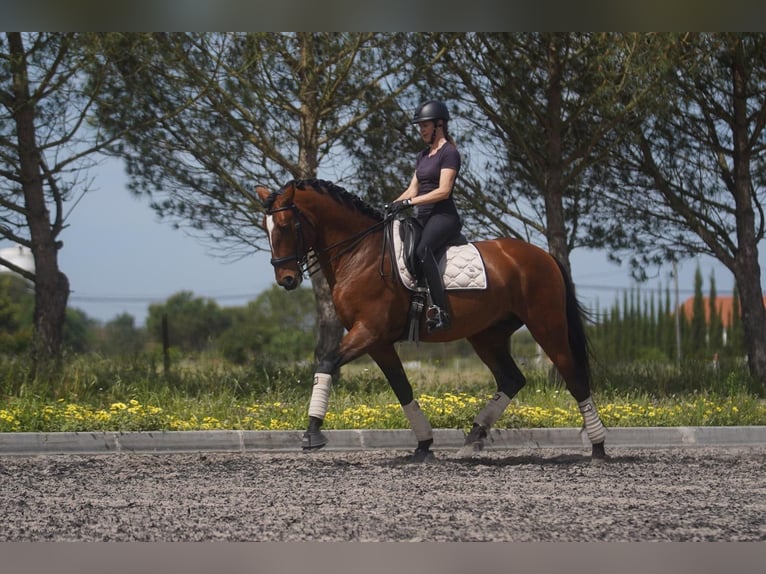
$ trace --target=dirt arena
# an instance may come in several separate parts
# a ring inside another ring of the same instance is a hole
[[[766,447],[759,448],[613,449],[610,462],[593,466],[584,451],[541,449],[485,452],[473,459],[461,459],[452,451],[438,452],[434,463],[410,464],[405,451],[376,450],[347,452],[153,455],[120,454],[102,455],[0,456],[0,514],[4,517],[0,541],[573,541],[766,541]]]

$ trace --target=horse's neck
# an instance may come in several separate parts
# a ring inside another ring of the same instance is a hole
[[[380,243],[380,235],[376,233],[364,234],[375,225],[375,221],[362,221],[358,223],[349,224],[349,220],[344,220],[341,216],[336,222],[322,222],[318,234],[318,243],[319,261],[330,286],[333,287],[337,281],[342,281],[345,276],[354,274],[367,261],[378,261],[368,255],[361,256],[361,250],[369,250]],[[349,218],[354,217],[354,214],[345,214]]]

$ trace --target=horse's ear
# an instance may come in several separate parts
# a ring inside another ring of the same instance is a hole
[[[293,202],[296,189],[295,187],[295,183],[291,181],[283,188],[281,193],[282,199],[284,205],[288,205]]]
[[[271,193],[267,188],[261,185],[255,187],[255,192],[262,203],[264,203]]]

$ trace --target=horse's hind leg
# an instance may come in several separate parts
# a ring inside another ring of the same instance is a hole
[[[495,379],[497,387],[497,391],[492,398],[476,416],[471,429],[465,440],[464,446],[460,451],[460,455],[469,456],[483,449],[484,441],[490,429],[502,415],[512,399],[526,383],[526,379],[517,366],[510,353],[510,336],[515,329],[507,325],[499,325],[473,336],[468,339],[478,356],[489,368]]]
[[[564,380],[568,390],[578,403],[578,407],[583,418],[584,427],[592,445],[592,459],[607,459],[604,444],[606,436],[606,430],[601,420],[596,406],[592,398],[590,387],[590,375],[587,357],[583,348],[579,353],[583,356],[578,360],[572,348],[566,330],[549,330],[541,329],[536,325],[527,324],[532,335],[548,356],[558,370]]]

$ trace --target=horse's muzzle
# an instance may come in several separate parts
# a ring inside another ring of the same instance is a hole
[[[281,286],[286,290],[289,291],[296,289],[300,284],[301,280],[291,275],[286,275],[279,280],[278,283]]]

